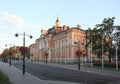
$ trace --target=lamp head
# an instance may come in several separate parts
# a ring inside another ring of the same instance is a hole
[[[18,33],[17,34],[16,32],[15,37],[18,37]]]
[[[33,37],[31,34],[30,36],[31,40]]]

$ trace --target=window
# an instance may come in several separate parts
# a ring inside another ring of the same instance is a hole
[[[55,48],[55,43],[53,43],[53,48]]]
[[[79,38],[77,38],[77,42],[79,42]]]
[[[64,41],[62,39],[62,47],[64,47]]]
[[[85,39],[82,40],[82,45],[84,45],[85,41]]]
[[[59,42],[59,49],[60,47],[60,40]]]
[[[83,54],[85,51],[86,50],[83,50]]]
[[[65,39],[66,43],[65,41],[67,47],[67,39]]]

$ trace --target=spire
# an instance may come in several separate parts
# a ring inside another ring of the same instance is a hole
[[[56,23],[56,27],[60,27],[60,22],[58,17],[57,17],[56,21],[55,25]]]

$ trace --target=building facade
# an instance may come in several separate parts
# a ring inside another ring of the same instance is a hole
[[[58,18],[57,19],[55,23],[55,27],[54,25],[53,27],[48,29],[49,30],[41,30],[41,34],[39,38],[37,39],[35,44],[34,45],[33,47],[31,44],[30,49],[31,59],[35,58],[35,56],[36,56],[37,59],[35,60],[39,60],[43,61],[47,60],[51,62],[58,62],[62,63],[73,62],[77,62],[78,57],[76,56],[76,52],[79,48],[82,52],[82,56],[81,54],[80,58],[83,59],[83,56],[87,55],[90,56],[90,51],[89,47],[86,47],[87,42],[86,37],[85,30],[81,29],[81,27],[82,26],[78,25],[75,27],[69,28],[69,26],[63,25],[65,26],[60,26],[60,22]],[[38,55],[34,55],[32,54],[36,52],[37,54]],[[33,50],[33,48],[35,49],[37,50]]]

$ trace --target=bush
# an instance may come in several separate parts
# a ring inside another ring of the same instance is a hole
[[[116,67],[116,63],[114,62],[109,62],[111,63],[107,62],[104,62],[104,66],[107,67]],[[102,62],[98,61],[99,62],[96,62],[92,65],[97,66],[102,66]],[[118,67],[120,67],[120,63],[119,62]]]

